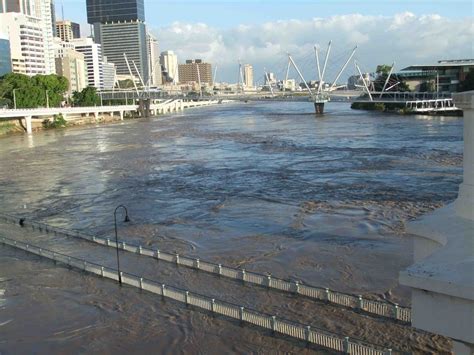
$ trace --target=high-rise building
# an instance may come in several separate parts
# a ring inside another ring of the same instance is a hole
[[[8,73],[12,72],[11,52],[10,49],[10,42],[7,35],[0,33],[0,76],[2,76]]]
[[[0,32],[6,33],[10,42],[10,52],[13,72],[25,74],[31,76],[47,73],[45,62],[43,34],[43,29],[39,18],[25,15],[21,13],[11,12],[9,13],[0,13]]]
[[[253,66],[249,64],[245,64],[243,68],[244,84],[245,87],[248,88],[252,88],[254,85],[254,79]]]
[[[74,45],[75,50],[83,54],[85,60],[87,71],[88,82],[88,86],[93,86],[98,89],[102,89],[104,85],[103,76],[103,64],[102,49],[100,44],[96,44],[91,38],[82,38],[78,39],[74,39],[70,42]]]
[[[31,23],[35,29],[39,26],[41,30],[42,52],[42,56],[44,67],[44,71],[40,74],[50,74],[55,73],[54,44],[53,25],[53,20],[54,0],[0,0],[0,13],[15,13],[24,15],[28,18],[26,21]],[[26,42],[22,41],[19,46],[27,46]],[[10,37],[10,41],[14,42],[18,39]],[[30,41],[34,39],[30,37],[26,40]],[[27,28],[23,28],[25,33]],[[34,56],[38,56],[37,52]],[[20,25],[25,27],[25,24]]]
[[[144,0],[123,0],[119,1],[109,0],[87,0],[87,16],[89,25],[90,24],[135,21],[145,22]]]
[[[170,82],[177,83],[181,80],[179,80],[178,59],[177,56],[173,51],[169,50],[170,51],[165,51],[161,53],[160,59],[160,63],[162,68],[164,78],[166,82]]]
[[[147,32],[145,22],[144,0],[122,0],[117,2],[109,0],[87,0],[87,7],[88,23],[94,25],[94,36],[95,42],[102,45],[103,54],[112,62],[116,65],[117,75],[130,75],[131,70],[132,75],[140,77],[143,82],[147,84],[150,73],[150,67],[148,55]],[[124,54],[128,58],[129,64],[128,66]]]
[[[157,86],[162,84],[162,74],[160,60],[160,54],[159,49],[158,42],[154,36],[150,33],[147,34],[148,54],[149,62],[150,84],[153,86]]]
[[[56,24],[56,33],[57,37],[61,38],[61,40],[68,42],[76,38],[80,38],[80,25],[76,23],[66,20],[62,20],[64,21],[57,21]]]
[[[131,71],[134,76],[142,77],[141,78],[145,84],[149,78],[149,68],[148,49],[146,37],[146,29],[145,24],[137,21],[132,21],[128,22],[122,22],[99,24],[93,28],[96,34],[99,28],[103,55],[116,65],[117,74],[122,75],[129,75]]]
[[[87,71],[84,54],[81,53],[71,48],[64,47],[60,44],[55,50],[56,73],[68,79],[69,84],[68,93],[69,97],[75,91],[81,92],[88,85]]]
[[[180,83],[186,83],[199,82],[202,84],[207,84],[212,85],[212,64],[203,62],[201,59],[197,59],[193,60],[186,60],[185,64],[178,64],[179,80]]]
[[[111,90],[114,88],[116,81],[116,67],[114,63],[109,63],[107,57],[104,56],[103,61],[103,89],[106,90]]]

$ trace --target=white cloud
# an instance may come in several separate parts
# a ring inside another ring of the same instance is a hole
[[[314,18],[310,20],[290,20],[270,22],[256,25],[242,25],[229,29],[214,28],[202,23],[193,24],[176,22],[166,27],[154,29],[163,50],[171,49],[178,53],[180,61],[191,58],[201,58],[219,66],[218,81],[237,81],[237,59],[254,65],[256,78],[262,77],[264,67],[282,77],[286,69],[286,52],[290,52],[301,67],[307,79],[314,79],[316,73],[313,46],[318,42],[324,50],[329,40],[333,40],[333,48],[329,69],[329,80],[342,65],[354,45],[359,45],[357,59],[366,71],[373,70],[377,64],[397,62],[397,69],[413,64],[434,62],[441,59],[454,58],[474,58],[473,48],[474,28],[473,18],[457,19],[445,18],[436,14],[419,16],[406,12],[389,17],[352,14],[327,18]],[[343,77],[356,73],[351,65]]]

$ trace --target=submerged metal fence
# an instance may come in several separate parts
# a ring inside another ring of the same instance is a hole
[[[290,281],[274,277],[270,274],[262,274],[206,261],[160,250],[148,248],[123,241],[119,241],[119,248],[125,251],[147,256],[177,265],[204,271],[213,274],[268,288],[303,296],[314,299],[376,315],[390,318],[409,323],[411,322],[411,308],[402,307],[395,303],[365,299],[361,296],[339,292],[326,288],[308,285],[297,281]],[[116,242],[109,239],[93,236],[81,232],[50,226],[45,224],[27,220],[22,220],[21,224],[36,231],[84,239],[103,245],[116,248]],[[0,213],[0,220],[18,225],[20,218]]]
[[[356,341],[347,337],[340,337],[339,335],[272,316],[250,309],[226,302],[218,300],[167,285],[129,273],[121,272],[121,278],[123,283],[170,299],[208,311],[213,314],[217,314],[233,319],[252,324],[256,326],[270,330],[275,333],[280,333],[302,341],[329,349],[356,355],[387,355],[392,354],[392,349],[381,349],[377,346]],[[29,244],[4,237],[0,237],[0,242],[13,247],[63,264],[81,270],[112,280],[118,281],[117,270],[84,260]]]

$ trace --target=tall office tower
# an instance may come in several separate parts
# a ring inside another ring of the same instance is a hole
[[[178,68],[180,84],[181,83],[201,82],[201,84],[207,84],[212,85],[212,67],[210,63],[205,63],[198,59],[193,60],[186,60],[186,64],[179,64]]]
[[[253,66],[249,64],[245,64],[243,68],[244,72],[243,74],[244,76],[244,83],[245,87],[250,88],[252,88],[254,85],[254,79]]]
[[[61,38],[62,41],[68,42],[75,38],[80,38],[80,25],[76,23],[66,20],[62,20],[64,21],[57,21],[56,24],[56,33],[57,37]]]
[[[63,44],[68,44],[59,40],[55,47],[55,55],[56,73],[61,76],[65,77],[69,81],[68,95],[71,96],[73,92],[77,91],[79,92],[88,86],[88,80],[85,59],[85,55]]]
[[[111,90],[114,88],[116,81],[116,67],[114,63],[109,63],[107,57],[103,56],[103,89],[106,90]]]
[[[96,44],[91,38],[82,38],[78,39],[74,39],[70,42],[74,45],[75,50],[83,54],[87,68],[88,86],[93,86],[98,89],[102,89],[104,85],[103,72],[103,64],[102,49],[100,44]]]
[[[46,69],[44,51],[43,30],[41,22],[39,18],[25,15],[21,13],[11,12],[9,13],[0,13],[0,32],[6,33],[10,41],[10,49],[13,72],[20,73],[31,76],[47,73]]]
[[[12,72],[12,64],[11,57],[10,42],[7,35],[2,33],[0,33],[0,77],[8,73]]]
[[[19,13],[35,19],[29,19],[30,23],[35,23],[34,27],[40,26],[42,32],[41,37],[43,43],[42,48],[42,56],[44,60],[44,72],[41,74],[51,74],[55,73],[54,45],[53,24],[53,18],[54,0],[0,0],[0,13]],[[15,40],[10,37],[11,42]]]
[[[149,66],[147,36],[145,21],[144,0],[124,0],[117,2],[112,2],[109,0],[87,0],[87,9],[88,23],[94,25],[94,40],[102,45],[103,54],[112,62],[116,65],[117,75],[130,75],[130,70],[132,75],[140,77],[143,82],[147,84],[149,77]],[[124,54],[128,57],[129,64],[128,66]]]
[[[152,86],[157,86],[162,84],[162,73],[160,61],[160,56],[158,42],[154,36],[150,32],[147,35],[148,52],[149,62],[150,84]]]
[[[180,82],[179,77],[178,63],[178,59],[176,55],[173,51],[165,51],[161,53],[160,62],[165,80],[167,82],[177,83]]]

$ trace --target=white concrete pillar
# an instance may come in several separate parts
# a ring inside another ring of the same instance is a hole
[[[98,121],[99,117],[99,112],[97,111],[95,111],[94,114],[95,121]]]
[[[474,91],[470,91],[468,92],[453,94],[455,105],[459,108],[463,109],[464,117],[464,148],[463,165],[464,167],[463,182],[460,187],[458,197],[455,203],[456,214],[466,219],[474,220],[474,147]]]
[[[183,100],[180,100],[180,111],[184,111],[184,104]]]
[[[122,120],[123,122],[124,118],[124,111],[120,111],[119,114],[120,112],[120,120]]]
[[[474,355],[474,281],[473,277],[474,263],[474,90],[453,95],[456,106],[464,110],[464,173],[457,200],[453,203],[435,211],[407,225],[407,232],[413,236],[415,247],[415,263],[400,273],[400,284],[412,288],[412,326],[449,337],[453,339],[453,350],[456,355]]]
[[[27,134],[32,134],[32,116],[25,116],[26,128]]]

